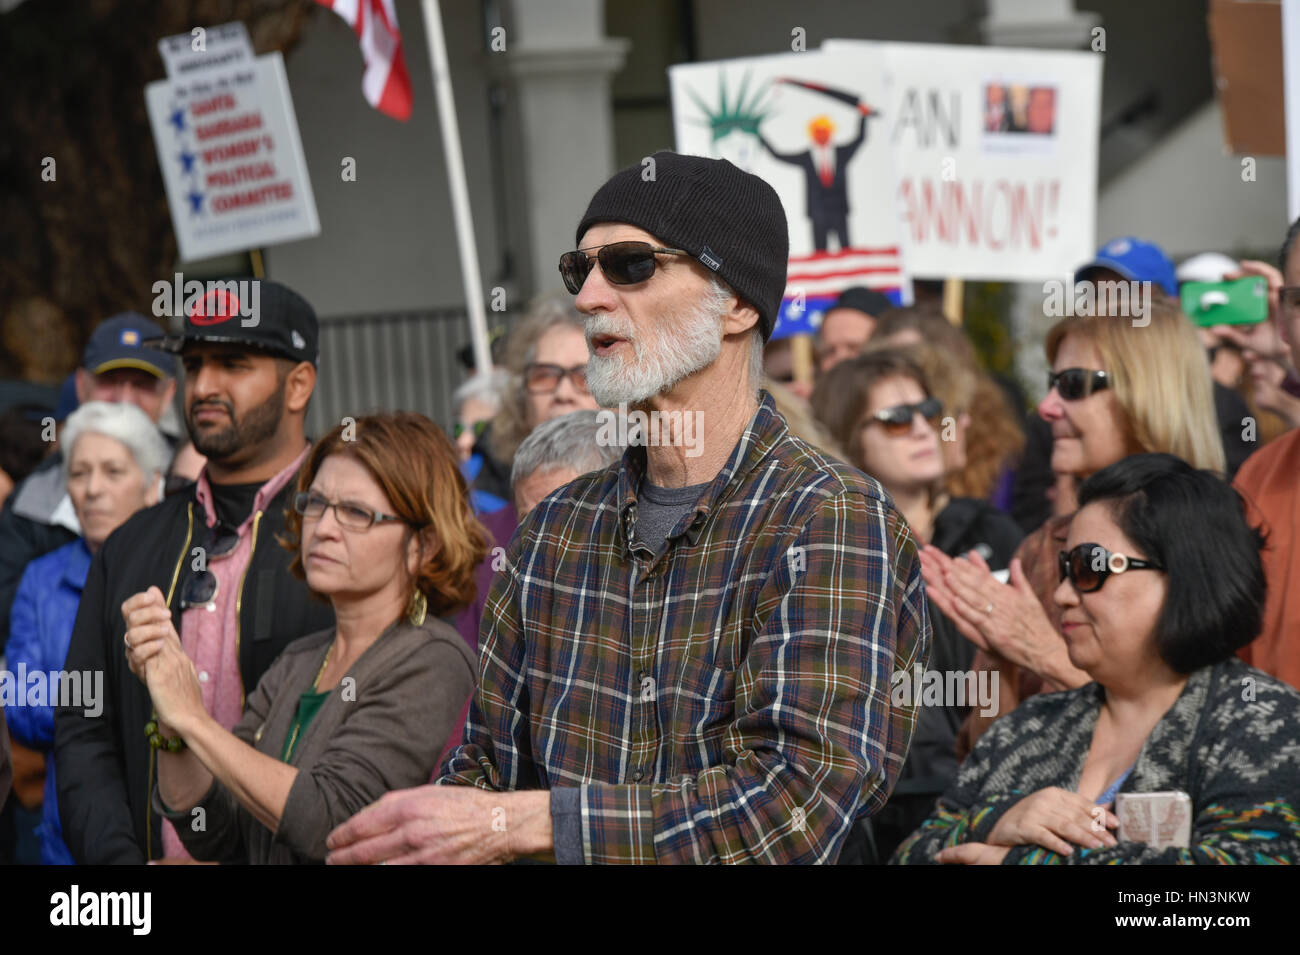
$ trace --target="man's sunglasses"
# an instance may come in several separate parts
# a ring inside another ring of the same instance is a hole
[[[919,413],[932,426],[937,427],[942,413],[942,404],[937,398],[931,397],[917,403],[898,405],[875,412],[869,421],[880,423],[886,434],[891,437],[900,437],[910,432],[915,414]]]
[[[1079,593],[1088,593],[1099,591],[1109,576],[1135,569],[1165,570],[1163,566],[1155,562],[1129,557],[1122,554],[1110,552],[1100,545],[1093,543],[1082,543],[1071,550],[1058,552],[1059,580],[1063,582],[1068,578]]]
[[[656,254],[691,255],[687,251],[653,246],[643,241],[622,241],[601,246],[595,256],[589,255],[587,250],[576,250],[563,254],[560,259],[559,270],[566,287],[571,294],[577,295],[597,261],[607,279],[615,285],[632,285],[648,280],[656,270]]]
[[[582,393],[587,393],[586,364],[568,368],[546,363],[534,363],[526,366],[523,375],[525,388],[528,393],[536,395],[549,394],[555,391],[566,376],[571,378],[576,389]]]
[[[1048,391],[1056,389],[1062,399],[1074,401],[1084,398],[1096,391],[1103,390],[1109,386],[1109,378],[1105,371],[1080,368],[1069,368],[1061,371],[1048,373]]]
[[[186,579],[181,595],[181,609],[185,610],[197,607],[210,605],[214,601],[219,589],[218,580],[214,573],[206,568]],[[233,553],[239,544],[240,538],[236,530],[218,522],[211,530],[209,542],[205,548],[205,561],[226,557]]]

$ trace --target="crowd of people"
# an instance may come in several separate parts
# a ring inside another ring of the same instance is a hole
[[[263,280],[259,321],[249,326],[201,299],[173,334],[132,313],[100,323],[54,415],[57,435],[27,406],[4,415],[0,467],[0,625],[7,673],[52,674],[49,694],[4,697],[9,861],[47,863],[784,862],[1002,864],[1300,863],[1300,597],[1291,594],[1300,543],[1300,221],[1285,235],[1277,265],[1205,255],[1176,268],[1155,245],[1131,237],[1108,243],[1076,273],[1077,283],[1132,282],[1151,291],[1140,321],[1113,306],[1059,319],[1046,335],[1047,394],[1031,411],[1019,383],[987,371],[965,332],[930,304],[901,306],[870,288],[846,289],[818,326],[811,382],[796,374],[777,322],[786,282],[787,222],[769,185],[724,161],[660,152],[650,181],[633,165],[597,188],[558,267],[569,294],[541,297],[509,331],[497,366],[460,384],[450,436],[423,415],[397,409],[349,417],[313,443],[303,429],[321,358],[315,309],[291,288]],[[1264,322],[1199,327],[1179,308],[1179,281],[1263,278],[1270,303]],[[1184,795],[1190,808],[1184,839],[1150,845],[1122,833],[1118,800],[1151,793]],[[992,690],[987,699],[898,693],[899,684],[927,671]],[[160,428],[178,395],[183,435]]]

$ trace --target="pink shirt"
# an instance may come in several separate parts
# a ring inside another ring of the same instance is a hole
[[[218,586],[213,601],[204,606],[190,608],[182,612],[180,636],[183,648],[194,663],[198,674],[204,708],[224,729],[231,730],[242,715],[245,693],[239,665],[240,627],[238,611],[245,574],[255,546],[268,546],[258,526],[267,504],[297,473],[311,449],[308,445],[291,464],[264,484],[256,494],[252,512],[238,528],[239,544],[229,555],[207,560],[206,567],[217,578]],[[206,524],[211,529],[217,521],[205,467],[197,480],[196,497],[203,508]],[[170,821],[165,819],[162,824],[164,856],[190,858]],[[206,536],[196,528],[190,547],[201,546]],[[279,546],[272,540],[269,546]]]

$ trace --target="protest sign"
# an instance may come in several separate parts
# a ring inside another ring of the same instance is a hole
[[[241,66],[200,69],[185,77],[158,81],[146,86],[146,101],[181,259],[188,261],[314,236],[321,230],[281,56],[274,52]]]
[[[881,115],[885,93],[883,71],[871,64],[877,54],[806,52],[674,66],[669,69],[676,143],[679,152],[724,159],[769,181],[783,201],[791,236],[787,286],[775,337],[815,331],[825,310],[846,287],[860,285],[876,289],[896,300],[911,293],[900,250],[900,228],[894,204],[892,163],[885,136],[888,117]]]
[[[824,43],[823,52],[859,52],[861,61],[880,61],[882,45],[888,92],[884,106],[893,161],[904,254],[910,271],[916,275],[1022,281],[1068,276],[1094,252],[1102,56],[1093,53],[837,40]]]

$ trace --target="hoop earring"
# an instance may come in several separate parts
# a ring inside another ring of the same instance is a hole
[[[424,594],[416,587],[408,603],[407,608],[407,617],[412,626],[419,627],[425,622],[427,611],[427,600]]]

